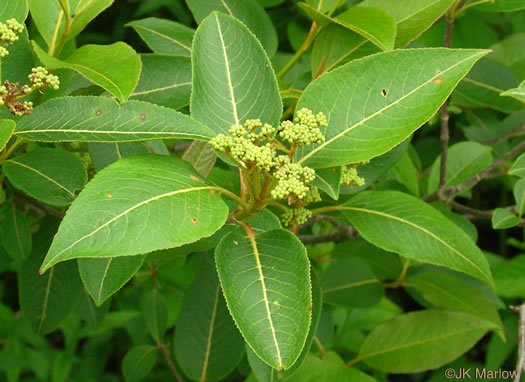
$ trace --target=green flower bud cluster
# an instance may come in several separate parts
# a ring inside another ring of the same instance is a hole
[[[309,186],[310,189],[306,194],[304,198],[304,202],[308,204],[314,203],[322,201],[321,194],[320,196],[319,188],[314,186]]]
[[[7,45],[16,41],[20,38],[16,35],[19,34],[24,30],[24,25],[19,23],[14,19],[9,19],[4,23],[0,22],[0,44],[7,44]],[[0,46],[0,58],[8,55],[9,54],[8,50],[4,47]]]
[[[283,139],[291,144],[296,144],[299,146],[303,146],[316,143],[318,144],[324,142],[324,136],[319,127],[327,127],[327,120],[324,114],[320,112],[315,116],[312,111],[306,108],[303,108],[297,112],[293,122],[289,121],[283,121],[279,128],[279,136]]]
[[[298,225],[306,223],[312,216],[312,211],[309,210],[303,207],[298,207],[300,208],[289,209],[284,212],[281,216],[281,220],[284,226],[288,226],[291,224],[298,224]]]
[[[219,134],[209,142],[214,149],[225,153],[250,172],[255,167],[274,179],[268,190],[274,199],[288,199],[289,203],[305,198],[311,189],[306,185],[315,179],[315,170],[291,162],[294,149],[289,150],[273,137],[277,129],[268,124],[264,124],[258,119],[245,121],[244,125],[233,125],[229,130],[230,136]],[[315,116],[309,109],[302,109],[298,112],[294,123],[288,121],[281,124],[279,135],[286,138],[291,145],[304,145],[312,143],[321,143],[324,139],[318,126],[326,126],[326,118],[321,112]],[[319,200],[318,191],[310,196],[310,200]],[[277,150],[285,151],[289,155],[278,155]]]
[[[277,159],[283,164],[274,172],[274,178],[279,181],[277,185],[271,192],[271,196],[277,199],[289,198],[303,199],[310,189],[306,184],[312,182],[315,177],[315,171],[308,167],[304,167],[295,163],[290,163],[288,156],[281,156]]]
[[[342,184],[348,185],[352,185],[352,184],[359,187],[365,185],[365,181],[364,178],[358,176],[357,169],[354,167],[350,167],[344,166],[342,170],[341,183]]]
[[[245,166],[249,165],[253,165],[264,171],[269,172],[276,164],[275,162],[276,152],[275,148],[269,143],[262,145],[257,144],[264,138],[262,133],[256,134],[256,129],[263,126],[259,120],[247,120],[243,126],[239,125],[232,125],[228,132],[233,136],[227,136],[219,134],[209,142],[216,150],[230,154],[236,160],[242,162]],[[268,128],[265,124],[266,131]]]
[[[54,75],[48,73],[48,72],[45,68],[38,66],[40,67],[33,68],[31,73],[28,77],[32,85],[31,90],[39,89],[45,86],[49,87],[55,90],[59,89],[60,82],[58,77]]]

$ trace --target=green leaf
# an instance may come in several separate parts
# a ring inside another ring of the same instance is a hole
[[[175,356],[185,374],[193,380],[210,381],[217,381],[222,380],[234,370],[240,362],[244,352],[244,342],[229,313],[221,289],[213,261],[204,265],[184,297],[182,308],[175,328]]]
[[[414,163],[408,151],[407,151],[401,158],[394,166],[391,171],[391,177],[406,187],[413,195],[418,197],[420,196],[419,179],[419,172]]]
[[[511,12],[523,9],[525,9],[525,4],[520,0],[490,0],[490,1],[476,5],[473,9],[482,11],[491,12]],[[467,5],[479,2],[480,1],[474,0],[469,0]]]
[[[33,41],[33,49],[42,63],[49,69],[70,69],[77,72],[95,84],[100,86],[112,94],[122,102],[126,101],[136,86],[139,79],[141,68],[140,56],[128,45],[122,42],[118,42],[110,45],[85,45],[77,50],[65,60],[58,59],[49,55],[36,44]]]
[[[408,313],[397,317],[375,328],[367,337],[360,351],[358,359],[362,360],[371,367],[392,373],[414,373],[436,368],[451,362],[469,349],[489,330],[495,325],[471,315],[463,313],[427,310]]]
[[[32,248],[32,239],[29,225],[25,215],[12,204],[7,204],[4,208],[5,214],[0,229],[0,238],[4,249],[12,258],[18,261],[21,261],[28,257]]]
[[[520,222],[520,218],[513,213],[507,209],[503,208],[496,208],[493,213],[491,220],[493,229],[506,229],[511,228],[517,226]]]
[[[371,191],[360,193],[344,204],[342,213],[366,240],[387,251],[397,253],[402,256],[419,261],[442,266],[472,275],[493,285],[493,281],[487,261],[483,254],[467,234],[436,210],[419,199],[396,191]]]
[[[44,275],[39,274],[39,267],[44,257],[53,235],[56,230],[56,222],[42,221],[41,229],[34,237],[35,246],[30,256],[22,265],[18,272],[18,285],[21,310],[33,329],[40,334],[46,334],[56,329],[76,305],[82,288],[76,264],[72,262],[60,264]]]
[[[328,194],[332,199],[337,200],[339,197],[340,186],[342,170],[343,169],[339,166],[331,168],[321,169],[316,171],[316,176],[312,184]]]
[[[515,199],[518,211],[518,217],[522,218],[521,217],[522,215],[525,211],[525,179],[521,177],[514,185],[513,189],[514,199]]]
[[[282,112],[282,104],[274,72],[268,58],[257,39],[242,23],[231,17],[220,13],[211,13],[200,25],[196,32],[192,50],[193,81],[190,108],[192,117],[204,123],[216,132],[227,134],[231,125],[241,124],[247,119],[259,119],[274,126],[278,126]],[[251,57],[247,61],[244,57]]]
[[[325,132],[326,141],[322,144],[310,146],[298,150],[296,157],[299,163],[315,168],[321,168],[365,161],[388,151],[407,138],[414,131],[431,118],[472,65],[487,52],[482,50],[422,49],[410,49],[381,53],[353,61],[316,79],[306,88],[297,105],[297,110],[306,107],[318,112],[324,112],[328,119],[328,127]]]
[[[56,26],[59,22],[63,24],[64,16],[59,1],[42,2],[41,0],[28,0],[29,8],[31,13],[31,17],[44,41],[49,45],[50,45],[54,35]],[[59,27],[56,33],[59,35],[61,27]]]
[[[378,303],[384,295],[384,290],[380,282],[367,264],[357,259],[344,259],[334,263],[327,268],[322,275],[320,283],[323,291],[323,300],[325,303],[345,306],[355,308],[361,308],[374,306]]]
[[[190,57],[192,42],[195,31],[191,28],[179,23],[169,20],[151,17],[145,19],[132,21],[125,25],[132,27],[146,43],[151,50],[156,53],[161,54]]]
[[[315,41],[312,53],[312,73],[318,73],[327,72],[337,67],[350,61],[376,53],[380,51],[378,47],[374,45],[361,35],[338,24],[331,24],[324,26]]]
[[[309,264],[305,249],[297,237],[288,231],[281,229],[269,231],[256,235],[248,228],[249,236],[234,232],[225,236],[219,244],[215,253],[220,282],[230,311],[238,327],[248,344],[261,359],[275,369],[289,369],[299,356],[305,344],[311,319],[311,298]]]
[[[337,0],[305,0],[307,4],[318,11],[322,13],[326,13],[332,10],[332,8],[338,4],[340,2]]]
[[[153,289],[145,298],[142,305],[142,309],[148,331],[152,337],[158,344],[163,342],[163,339],[168,327],[169,308],[167,302],[157,289]]]
[[[145,55],[141,55],[142,67],[141,75],[138,83],[130,98],[148,102],[174,109],[178,109],[189,104],[191,88],[191,66],[190,59],[185,57],[177,57],[164,55],[150,54]]]
[[[21,0],[23,1],[5,1],[0,4],[0,22],[4,22],[9,19],[14,18],[19,22],[23,23],[27,17],[29,8],[28,7],[27,1]]]
[[[277,50],[278,41],[276,32],[272,22],[268,15],[256,0],[209,0],[204,2],[200,0],[185,0],[192,13],[197,23],[201,24],[206,17],[215,10],[233,17],[239,20],[250,29],[260,42],[270,57],[274,55]]]
[[[512,113],[522,110],[525,106],[523,103],[513,99],[501,98],[505,90],[515,88],[519,85],[519,80],[513,72],[501,63],[488,59],[483,59],[478,62],[456,88],[452,96],[452,103],[471,108],[488,107],[506,113]]]
[[[476,142],[466,141],[451,146],[448,151],[447,158],[447,162],[446,181],[445,186],[449,187],[458,185],[470,178],[491,164],[493,160],[491,147]],[[439,183],[440,171],[440,164],[441,156],[438,156],[434,162],[429,176],[427,193],[431,193],[437,191]]]
[[[148,375],[155,365],[157,358],[157,350],[154,346],[146,345],[139,345],[130,349],[123,358],[122,365],[122,373],[125,381],[128,382],[139,381]]]
[[[394,2],[379,0],[365,0],[358,5],[360,6],[380,8],[385,11],[396,20],[397,30],[396,39],[395,48],[403,48],[429,28],[447,11],[455,0],[400,0]]]
[[[78,260],[78,266],[81,278],[85,288],[95,303],[99,307],[110,297],[124,286],[135,274],[141,267],[144,260],[144,256],[126,256],[124,257],[100,258],[87,258]]]
[[[56,98],[48,101],[34,109],[31,115],[24,118],[17,124],[15,135],[25,139],[49,142],[68,141],[113,142],[140,141],[158,139],[189,139],[208,140],[214,136],[213,132],[202,124],[181,113],[159,106],[140,101],[129,101],[119,105],[117,102],[105,97],[83,96]]]
[[[310,353],[301,367],[291,377],[286,379],[286,382],[330,382],[334,381],[341,382],[375,382],[376,380],[372,377],[356,369],[346,367],[343,361],[337,353],[330,351],[325,354],[321,359]]]
[[[514,175],[516,176],[525,177],[525,153],[523,153],[516,159],[511,167],[508,172],[509,175]]]
[[[139,142],[117,142],[113,143],[105,142],[89,142],[88,145],[89,153],[93,163],[94,170],[98,172],[109,165],[125,157],[149,153],[148,147],[145,143]]]
[[[357,238],[355,239],[341,242],[337,244],[332,254],[333,257],[343,258],[347,257],[364,261],[378,278],[382,280],[387,279],[396,279],[400,274],[402,270],[401,262],[399,256],[392,253],[389,253],[369,243],[361,238]]]
[[[41,268],[43,272],[58,262],[75,258],[95,257],[100,258],[143,254],[162,249],[171,248],[194,242],[203,237],[210,236],[224,224],[228,213],[228,208],[213,186],[208,185],[198,177],[189,164],[176,157],[146,155],[125,158],[103,169],[83,190],[69,209],[54,240]],[[179,215],[180,211],[184,211],[184,216]]]
[[[83,188],[87,181],[87,175],[86,170],[79,157],[70,152],[61,149],[45,148],[40,148],[9,160],[4,163],[4,173],[13,185],[35,199],[47,204],[55,206],[66,206],[73,202],[76,196],[75,193]]]
[[[0,121],[0,151],[2,151],[8,142],[15,129],[16,124],[13,120],[3,119],[1,120]]]
[[[324,25],[330,23],[336,23],[359,34],[384,51],[392,50],[394,47],[394,43],[396,32],[396,23],[394,19],[384,11],[378,8],[358,7],[354,7],[334,17],[327,16],[305,3],[297,3],[307,14],[311,19],[319,25]]]
[[[247,344],[246,347],[246,351],[249,364],[252,370],[255,374],[259,382],[272,382],[276,379],[285,379],[288,377],[293,375],[301,366],[310,353],[310,349],[314,341],[321,316],[323,306],[322,293],[319,283],[313,275],[312,280],[312,316],[311,323],[305,345],[297,361],[287,370],[283,371],[279,371],[271,367],[259,358]]]
[[[502,264],[495,266],[493,272],[497,294],[500,296],[510,298],[523,298],[525,295],[525,255],[519,255],[509,260],[505,260]]]
[[[522,81],[518,87],[511,89],[509,89],[501,93],[500,92],[500,96],[509,96],[514,98],[522,102],[525,102],[525,81]]]
[[[525,80],[525,52],[523,48],[525,45],[525,33],[516,33],[511,35],[491,46],[492,52],[489,57],[489,58],[497,61],[505,65],[513,71],[517,75],[520,80]]]
[[[217,157],[214,152],[213,147],[206,142],[198,141],[193,141],[188,148],[187,148],[181,158],[191,164],[196,171],[202,176],[207,177],[213,168],[215,164]]]
[[[77,310],[81,317],[93,328],[97,328],[108,312],[110,304],[109,301],[98,308],[90,296],[86,289],[81,294],[80,301]]]
[[[433,271],[422,273],[412,277],[407,280],[409,287],[414,289],[421,297],[435,307],[454,312],[461,312],[470,314],[493,323],[500,331],[503,329],[501,320],[493,304],[480,292],[458,278],[446,273]]]
[[[75,15],[73,19],[73,23],[70,34],[67,39],[72,39],[82,32],[89,23],[101,13],[106,9],[110,7],[115,0],[92,0],[84,4],[85,1],[79,0],[75,9],[72,9],[72,16]]]

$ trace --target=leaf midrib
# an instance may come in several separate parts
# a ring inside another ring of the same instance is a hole
[[[6,162],[8,162],[12,164],[16,164],[22,167],[34,172],[48,181],[54,184],[58,187],[62,189],[72,196],[74,199],[75,195],[75,194],[65,187],[53,179],[34,168],[24,164],[15,160],[10,160]]]
[[[489,280],[490,278],[480,267],[467,257],[457,250],[433,233],[422,227],[416,224],[402,218],[393,215],[378,211],[367,209],[365,208],[351,207],[346,206],[340,209],[345,210],[350,210],[372,214],[382,216],[394,220],[396,220],[402,223],[413,227],[419,230],[433,238],[447,248],[458,255],[464,260],[470,264]]]
[[[212,316],[210,321],[210,325],[208,334],[207,343],[204,360],[201,375],[200,382],[205,382],[208,366],[209,359],[211,348],[212,341],[217,310],[218,304],[220,287],[220,283],[218,283],[216,290],[213,309],[212,312]]]
[[[453,336],[460,334],[465,334],[471,331],[479,330],[479,326],[475,326],[471,328],[467,328],[451,332],[444,335],[432,337],[422,340],[400,345],[370,353],[361,355],[359,357],[360,360],[366,359],[375,356],[384,354],[414,346],[422,345],[444,339]]]
[[[239,120],[236,103],[234,91],[231,77],[229,61],[223,37],[222,30],[220,24],[219,19],[217,14],[215,14],[216,21],[222,49],[226,68],[227,82],[230,94],[233,115],[234,117],[235,125],[239,125]]]
[[[435,75],[425,82],[415,88],[414,89],[390,104],[384,107],[350,127],[337,134],[333,137],[327,140],[323,143],[318,146],[308,153],[296,163],[301,164],[306,160],[314,155],[314,154],[354,129],[362,125],[366,122],[375,117],[381,114],[392,107],[395,106],[425,86],[429,84],[437,78],[443,75],[451,70],[467,61],[471,60],[474,56],[478,55],[479,56],[486,54],[485,50],[462,60],[449,67],[445,70]]]
[[[136,28],[142,28],[142,29],[158,35],[174,43],[191,52],[191,48],[190,47],[185,45],[177,40],[173,39],[172,38],[168,36],[158,32],[152,29],[145,27],[144,26],[135,24],[136,25],[132,25]]]
[[[189,192],[196,191],[215,189],[217,187],[211,186],[204,186],[202,187],[194,187],[186,189],[173,191],[167,193],[161,194],[143,201],[131,207],[124,211],[102,224],[90,233],[85,235],[78,239],[70,245],[59,252],[45,263],[40,270],[43,272],[53,265],[55,260],[61,255],[75,246],[82,241],[92,236],[115,221],[125,216],[134,210],[142,206],[166,197]]]

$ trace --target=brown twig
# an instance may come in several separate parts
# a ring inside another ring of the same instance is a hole
[[[477,182],[490,176],[492,171],[501,165],[507,160],[513,157],[525,149],[525,141],[516,146],[483,170],[465,181],[455,186],[447,187],[437,191],[422,198],[425,202],[431,202],[437,200],[441,200],[448,204],[452,196],[466,189],[470,186]]]
[[[512,136],[516,133],[521,131],[525,131],[525,123],[524,123],[498,136],[483,142],[483,144],[488,145],[492,145]]]
[[[357,232],[354,227],[350,226],[342,226],[339,230],[330,232],[324,234],[310,235],[299,235],[298,237],[302,242],[304,244],[315,244],[327,242],[339,242],[355,238],[357,234]]]
[[[445,199],[449,199],[451,196],[456,194],[464,190],[473,184],[479,181],[488,175],[493,170],[497,168],[507,160],[513,157],[525,149],[525,141],[517,145],[512,149],[504,155],[480,172],[470,178],[464,182],[458,185],[446,188]]]
[[[524,369],[525,371],[525,302],[519,306],[510,308],[519,313],[519,322],[518,345],[518,359],[516,367],[516,375],[514,381],[519,382],[521,378],[521,374]]]
[[[182,382],[184,381],[182,377],[178,371],[171,358],[171,355],[169,349],[167,345],[161,342],[158,346],[162,353],[169,368],[171,372],[178,382]]]

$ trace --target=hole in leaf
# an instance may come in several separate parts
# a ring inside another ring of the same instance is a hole
[[[383,88],[381,91],[382,96],[386,97],[387,95],[387,90]]]

